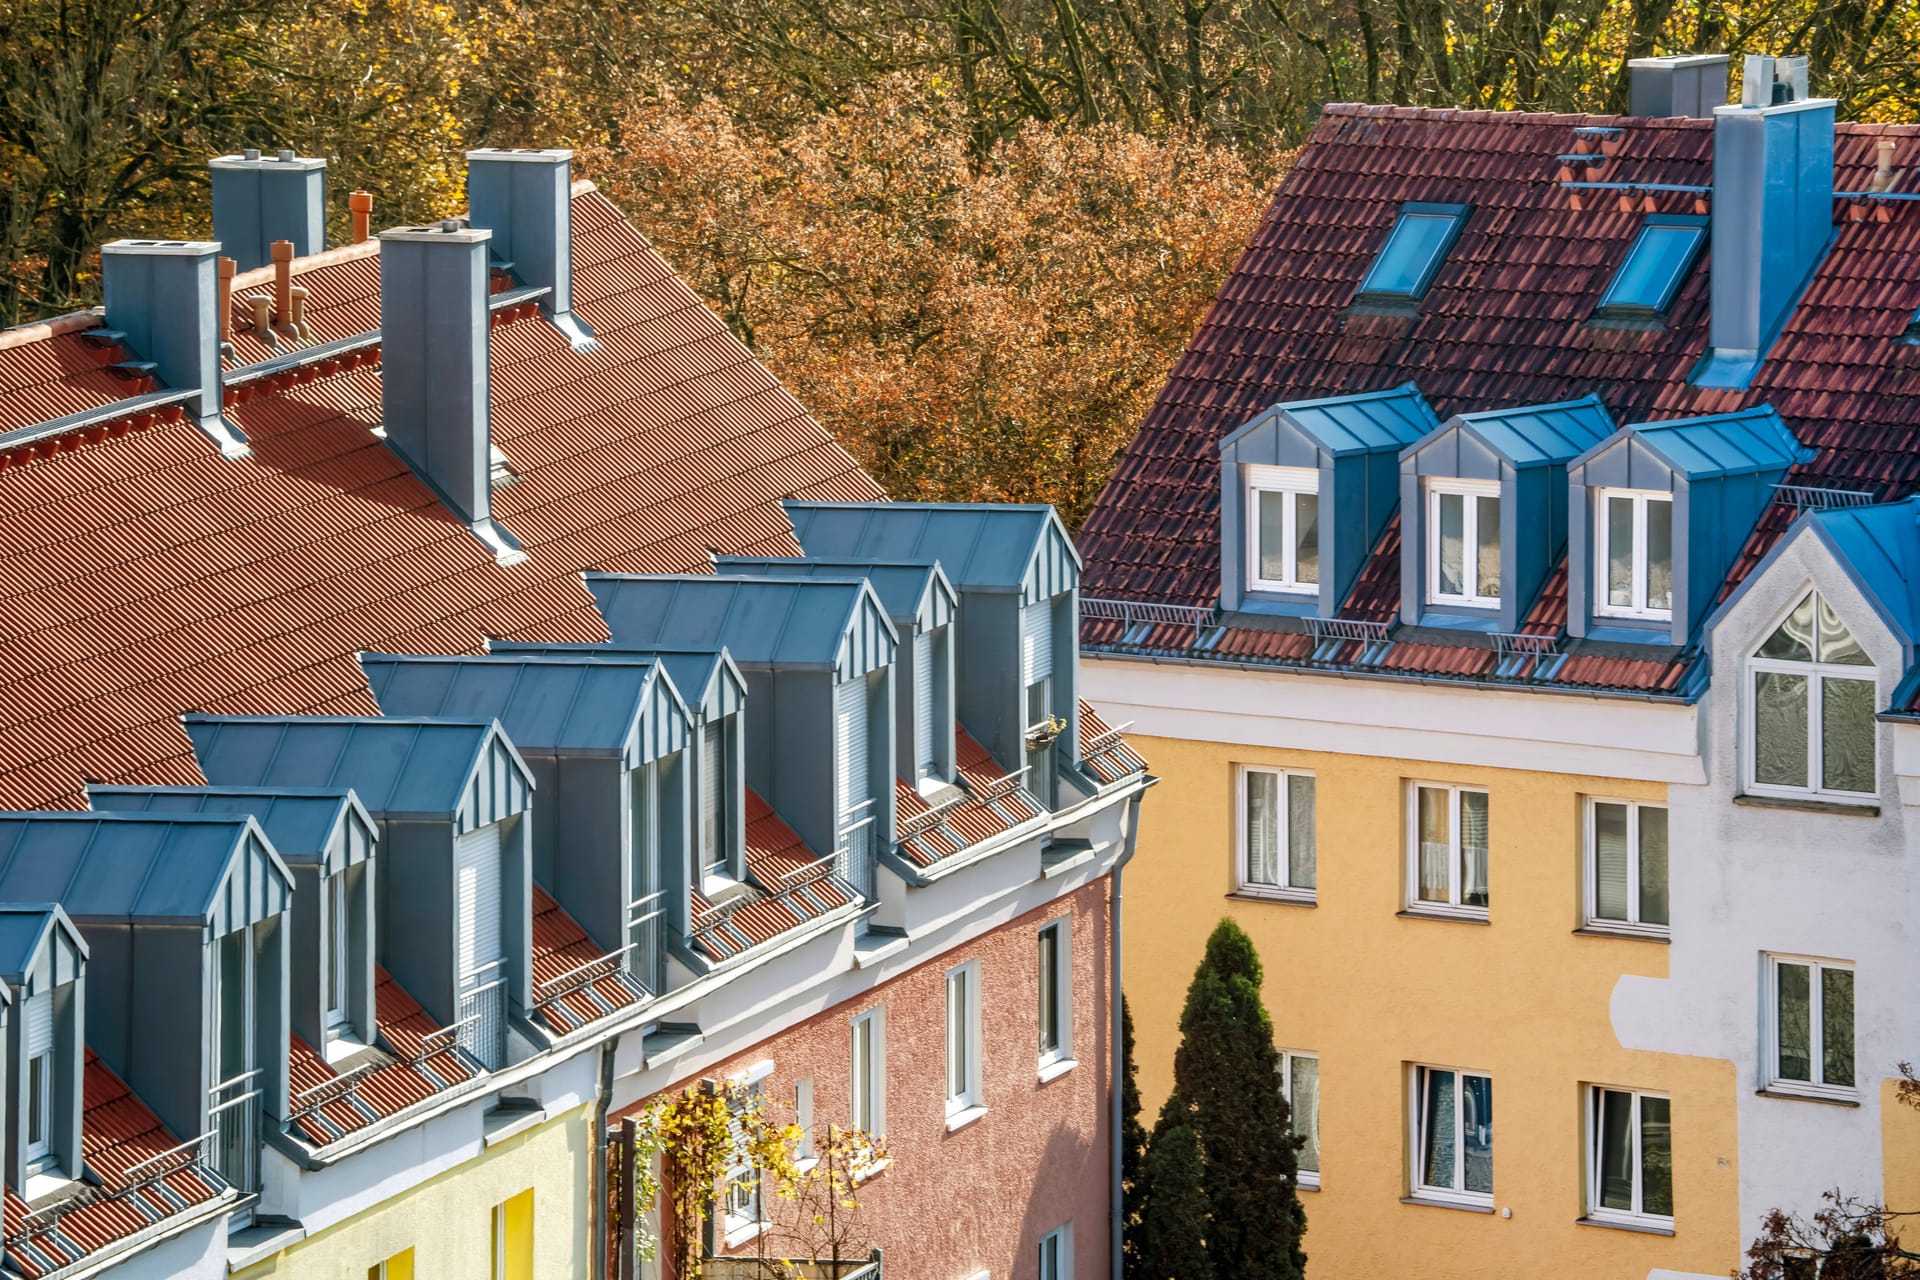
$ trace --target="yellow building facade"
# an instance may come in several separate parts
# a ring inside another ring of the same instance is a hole
[[[1610,1022],[1610,1001],[1621,977],[1665,978],[1668,947],[1661,941],[1582,932],[1584,818],[1590,797],[1663,802],[1665,786],[1606,777],[1136,736],[1163,783],[1143,814],[1139,850],[1126,877],[1126,990],[1136,1024],[1139,1079],[1148,1125],[1169,1088],[1181,1005],[1208,930],[1225,915],[1253,938],[1265,968],[1265,996],[1281,1049],[1317,1056],[1319,1189],[1304,1191],[1310,1274],[1323,1280],[1398,1274],[1461,1278],[1536,1274],[1544,1262],[1559,1277],[1642,1277],[1657,1269],[1725,1276],[1741,1252],[1734,1070],[1729,1061],[1623,1049]],[[1646,1091],[1671,1100],[1673,1229],[1669,1235],[1587,1222],[1591,1087]],[[1484,1074],[1492,1081],[1492,1209],[1414,1204],[1414,1069],[1422,1064]],[[1409,788],[1422,782],[1483,788],[1488,801],[1488,908],[1486,921],[1418,917],[1407,910]],[[1311,904],[1263,899],[1240,891],[1242,775],[1249,768],[1296,771],[1314,778],[1317,880]]]

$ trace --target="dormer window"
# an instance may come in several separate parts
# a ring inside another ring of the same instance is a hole
[[[1428,557],[1429,599],[1431,603],[1481,608],[1497,608],[1501,598],[1500,489],[1499,483],[1458,480],[1430,480],[1428,487]]]
[[[51,1160],[54,1131],[53,1095],[55,1046],[54,994],[50,991],[27,1000],[22,1011],[24,1049],[26,1060],[26,1156],[30,1172],[36,1172]]]
[[[1618,490],[1598,490],[1594,495],[1596,519],[1596,580],[1605,585],[1594,601],[1594,613],[1602,616],[1671,620],[1673,599],[1673,503],[1671,494]]]
[[[939,723],[950,719],[942,710],[949,700],[944,696],[942,675],[950,668],[950,659],[945,652],[950,630],[943,626],[926,631],[914,639],[913,688],[913,714],[914,780],[918,782],[930,779],[941,781]],[[951,740],[950,721],[945,733]]]
[[[1816,591],[1807,593],[1750,658],[1750,780],[1756,792],[1869,797],[1877,794],[1876,731],[1876,682],[1871,660],[1823,596]]]
[[[1385,244],[1371,266],[1358,292],[1361,297],[1390,301],[1415,301],[1423,296],[1468,217],[1468,206],[1410,203],[1404,206]]]
[[[1318,470],[1311,468],[1248,466],[1246,508],[1251,518],[1246,522],[1250,538],[1248,590],[1317,595],[1320,579]]]
[[[1664,315],[1689,273],[1707,239],[1707,218],[1650,214],[1602,296],[1596,316],[1626,318],[1656,318]]]
[[[328,945],[324,976],[324,1012],[329,1034],[338,1034],[348,1021],[348,983],[350,948],[348,898],[345,873],[327,877],[325,910]]]
[[[842,876],[861,894],[870,893],[874,838],[875,802],[871,758],[873,702],[870,683],[878,678],[877,672],[844,680],[834,687],[833,702],[835,748],[836,837],[837,859]]]
[[[696,883],[705,878],[723,876],[727,874],[729,845],[725,820],[729,779],[727,766],[726,720],[705,723],[700,732],[699,801],[700,807],[698,821]]]

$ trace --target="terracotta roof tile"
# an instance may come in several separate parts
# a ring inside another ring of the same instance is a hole
[[[697,890],[691,892],[692,945],[714,962],[730,958],[860,899],[832,861],[816,855],[752,788],[745,789],[745,858],[751,883],[718,908]]]

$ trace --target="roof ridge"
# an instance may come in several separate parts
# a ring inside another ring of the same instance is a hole
[[[81,332],[98,327],[105,321],[103,308],[92,308],[69,313],[42,321],[28,323],[0,329],[0,351],[9,350],[70,333]]]

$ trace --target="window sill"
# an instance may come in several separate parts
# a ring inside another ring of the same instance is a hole
[[[986,1116],[989,1110],[985,1105],[971,1106],[949,1115],[946,1120],[946,1129],[948,1133],[956,1132],[973,1124]]]
[[[1799,1102],[1805,1102],[1857,1109],[1861,1104],[1856,1093],[1836,1091],[1832,1093],[1805,1091],[1786,1085],[1776,1083],[1754,1091],[1756,1096]]]
[[[1243,886],[1225,896],[1230,900],[1250,901],[1307,907],[1317,907],[1317,892],[1312,890],[1282,889],[1252,886]]]
[[[804,1158],[797,1159],[794,1163],[794,1170],[797,1174],[804,1175],[810,1172],[820,1164],[818,1157],[809,1156]]]
[[[1039,1065],[1038,1077],[1039,1083],[1046,1083],[1065,1075],[1077,1067],[1077,1060],[1070,1058],[1063,1058]]]
[[[1492,1215],[1496,1211],[1490,1200],[1484,1203],[1472,1203],[1442,1199],[1430,1196],[1419,1194],[1400,1197],[1400,1204]]]
[[[1301,1173],[1296,1176],[1296,1190],[1306,1192],[1317,1192],[1322,1189],[1318,1173]]]
[[[1570,932],[1575,936],[1607,938],[1622,940],[1650,942],[1670,946],[1670,935],[1665,931],[1644,931],[1626,927],[1613,927],[1598,923],[1589,923]]]
[[[770,1222],[749,1222],[736,1227],[729,1226],[724,1235],[724,1247],[729,1250],[737,1248],[756,1239],[770,1227]]]
[[[1733,803],[1742,806],[1791,810],[1863,817],[1878,817],[1881,813],[1881,805],[1876,801],[1840,801],[1819,799],[1812,796],[1802,797],[1779,796],[1748,793],[1738,793],[1733,798]]]
[[[891,1166],[891,1159],[887,1158],[852,1169],[849,1175],[851,1183],[855,1186],[861,1185],[885,1172]]]
[[[1489,914],[1484,911],[1448,911],[1408,908],[1395,913],[1397,918],[1413,920],[1458,923],[1486,926],[1490,924]]]
[[[1673,1237],[1676,1233],[1669,1219],[1664,1225],[1657,1220],[1646,1220],[1618,1219],[1589,1216],[1584,1216],[1575,1220],[1577,1225],[1668,1237]]]

